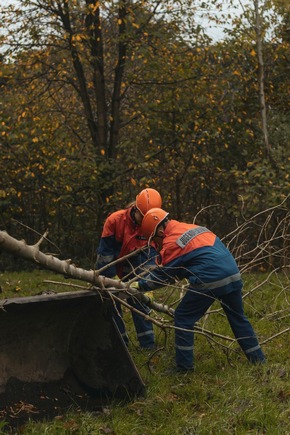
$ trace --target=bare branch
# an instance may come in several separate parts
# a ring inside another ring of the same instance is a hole
[[[246,208],[243,202],[242,224],[237,223],[237,228],[222,239],[237,259],[242,275],[246,277],[249,272],[263,271],[263,279],[257,277],[257,282],[244,292],[243,299],[259,315],[260,321],[267,321],[276,322],[289,318],[290,303],[288,298],[290,286],[290,213],[286,206],[289,196],[279,204],[257,213],[253,216],[246,218]],[[137,250],[99,270],[85,270],[74,265],[71,260],[61,260],[51,255],[46,254],[40,251],[40,245],[47,235],[47,231],[35,245],[27,245],[25,241],[19,241],[10,236],[4,231],[0,231],[0,248],[11,253],[36,262],[45,268],[74,279],[89,283],[85,286],[69,283],[46,281],[44,282],[66,285],[86,290],[91,289],[97,291],[102,297],[110,297],[114,305],[116,301],[150,320],[165,332],[176,328],[171,323],[175,307],[188,289],[188,282],[176,283],[171,284],[166,287],[166,292],[160,292],[163,298],[162,303],[153,302],[144,294],[129,286],[149,271],[145,262],[141,267],[142,272],[138,274],[132,266],[134,277],[126,283],[103,276],[102,272],[108,267],[129,259],[141,251]],[[214,316],[223,314],[222,308],[216,309],[215,307],[204,316],[202,325],[196,325],[191,331],[205,336],[212,344],[216,344],[228,352],[237,341],[233,338],[218,334],[206,325],[214,325],[211,320]],[[263,315],[253,305],[252,296],[257,293],[262,294],[266,286],[272,286],[285,301],[283,308],[269,307],[269,312]],[[134,298],[150,306],[152,310],[149,317],[135,309],[127,302],[127,298]],[[260,342],[265,344],[289,332],[289,327]],[[247,236],[249,228],[251,229],[251,240]],[[157,313],[162,313],[169,317],[164,318]],[[225,340],[229,345],[222,344]]]

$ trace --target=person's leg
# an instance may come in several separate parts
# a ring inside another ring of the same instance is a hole
[[[265,362],[265,356],[261,348],[255,333],[251,324],[244,312],[242,296],[241,290],[236,290],[220,297],[220,301],[224,311],[225,311],[226,315],[232,330],[240,346],[248,359],[252,363],[261,363]]]
[[[113,315],[113,318],[123,339],[126,345],[128,346],[129,341],[128,336],[126,332],[126,328],[124,322],[123,317],[121,304],[117,301],[115,301],[115,307]]]
[[[194,369],[194,359],[193,355],[194,343],[194,336],[193,329],[196,322],[203,316],[214,301],[213,297],[208,295],[207,293],[198,293],[189,288],[181,301],[175,311],[174,324],[177,329],[175,331],[175,342],[176,352],[175,357],[177,369],[186,371]]]
[[[133,311],[131,312],[136,331],[138,340],[141,347],[145,349],[153,349],[155,345],[154,333],[153,326],[152,322],[150,320],[146,320],[143,316]],[[133,307],[145,314],[148,315],[150,314],[150,309],[146,306],[137,301],[132,299],[128,299],[128,303]]]

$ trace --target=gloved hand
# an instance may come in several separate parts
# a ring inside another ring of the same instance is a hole
[[[143,293],[150,299],[150,303],[152,303],[154,300],[154,295],[153,291],[148,291],[150,292]]]
[[[131,284],[130,285],[131,288],[138,290],[140,290],[139,283],[140,282],[136,281]]]

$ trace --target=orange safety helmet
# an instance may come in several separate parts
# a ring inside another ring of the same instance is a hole
[[[157,228],[167,217],[169,213],[160,208],[152,208],[147,212],[142,221],[141,227],[141,231],[144,236],[148,239],[155,236]]]
[[[136,196],[136,206],[137,208],[143,216],[151,209],[156,207],[160,208],[162,204],[162,200],[161,196],[157,190],[151,188],[147,188],[143,190]]]

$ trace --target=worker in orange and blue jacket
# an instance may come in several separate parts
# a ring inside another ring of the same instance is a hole
[[[109,267],[102,272],[103,275],[108,277],[127,281],[155,264],[156,250],[154,246],[147,247],[147,240],[141,232],[141,224],[143,217],[150,208],[155,207],[161,207],[162,201],[161,197],[158,191],[152,188],[148,188],[141,191],[136,197],[136,201],[127,208],[117,211],[108,216],[105,222],[97,252],[97,259],[95,267],[99,269],[109,264],[115,260],[125,256],[140,248],[146,248],[125,260]],[[154,334],[152,322],[146,319],[141,315],[133,311],[131,311],[140,347],[149,349],[154,348]],[[117,311],[114,318],[126,344],[128,344],[128,338],[122,315],[122,311],[120,303],[116,302]],[[131,298],[127,300],[130,305],[148,316],[150,310],[148,307]]]
[[[177,371],[186,372],[194,369],[193,351],[194,347],[194,338],[193,329],[196,322],[203,316],[214,301],[219,300],[226,315],[232,330],[240,346],[250,363],[264,363],[265,357],[252,326],[244,312],[242,298],[242,280],[237,264],[231,253],[216,235],[205,227],[184,223],[174,220],[169,220],[167,212],[159,208],[154,208],[147,212],[143,219],[141,229],[143,234],[148,238],[157,242],[160,248],[161,266],[139,280],[135,286],[142,291],[149,291],[163,286],[178,279],[188,279],[189,287],[175,311],[174,320],[175,327],[176,367]]]

